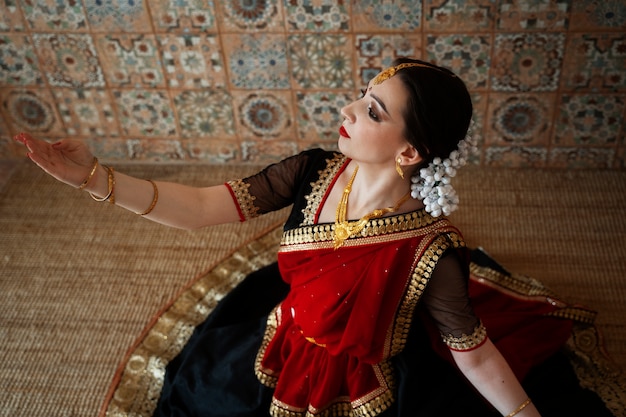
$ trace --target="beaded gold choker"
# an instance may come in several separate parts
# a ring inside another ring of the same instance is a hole
[[[411,63],[403,63],[386,69],[379,73],[372,81],[372,85],[378,85],[382,83],[392,77],[400,70],[405,68],[416,67],[421,67],[430,69],[442,72],[453,77],[456,77],[456,75],[450,72],[445,71],[435,66],[419,63],[409,62]]]
[[[380,209],[376,209],[365,215],[357,221],[351,222],[346,220],[348,199],[351,192],[352,186],[358,170],[358,164],[344,190],[336,211],[336,216],[334,232],[334,248],[337,249],[342,246],[345,241],[351,236],[353,236],[361,232],[369,220],[382,217],[386,214],[396,212],[410,197],[410,191],[399,199],[393,207],[388,207]]]

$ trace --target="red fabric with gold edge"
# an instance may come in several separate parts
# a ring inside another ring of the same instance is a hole
[[[392,381],[390,376],[385,377],[378,365],[390,357],[393,332],[397,313],[416,263],[434,235],[414,235],[410,238],[380,243],[373,241],[355,246],[346,245],[339,250],[323,249],[279,252],[279,263],[282,277],[291,287],[290,293],[279,307],[278,325],[263,353],[260,372],[278,378],[273,397],[293,410],[320,410],[337,401],[362,404],[382,395],[390,395]],[[397,260],[390,265],[389,258]]]
[[[486,285],[474,279],[470,279],[469,290],[476,314],[480,317],[488,331],[490,338],[507,360],[518,379],[523,380],[530,369],[550,357],[560,349],[571,335],[573,321],[551,316],[555,312],[562,308],[551,303],[549,299],[524,296],[504,293],[496,288]]]
[[[491,283],[471,273],[468,288],[474,310],[487,330],[488,336],[505,358],[518,379],[523,380],[531,369],[540,364],[560,350],[571,335],[574,320],[558,317],[554,314],[565,307],[573,307],[562,302],[554,303],[551,298],[543,296],[529,296],[515,293],[502,286]],[[432,346],[441,356],[454,363],[449,349],[438,336],[439,332],[430,319],[422,315],[421,317],[431,334]]]

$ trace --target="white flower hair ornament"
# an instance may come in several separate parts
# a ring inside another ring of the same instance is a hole
[[[455,176],[458,169],[466,164],[469,159],[477,150],[476,142],[469,133],[464,139],[460,141],[456,149],[445,160],[437,157],[426,167],[420,169],[419,174],[412,177],[411,196],[416,199],[421,199],[425,206],[425,210],[434,217],[438,217],[443,214],[447,216],[457,208],[459,200],[456,192],[451,184],[451,178]]]

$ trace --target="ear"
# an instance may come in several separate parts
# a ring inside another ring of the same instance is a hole
[[[396,159],[401,159],[401,165],[405,166],[409,166],[416,165],[420,164],[423,160],[422,156],[419,153],[413,146],[407,144],[405,147]]]

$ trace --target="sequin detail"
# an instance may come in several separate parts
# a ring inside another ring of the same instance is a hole
[[[464,334],[459,337],[455,337],[451,334],[447,335],[441,335],[444,342],[451,350],[460,351],[466,351],[474,349],[478,347],[484,343],[487,337],[487,331],[481,321],[475,328],[471,335],[466,335]]]
[[[254,201],[256,198],[250,194],[249,190],[250,184],[247,183],[240,179],[228,181],[226,184],[231,188],[237,203],[245,220],[249,220],[259,216],[259,208],[254,205]]]

